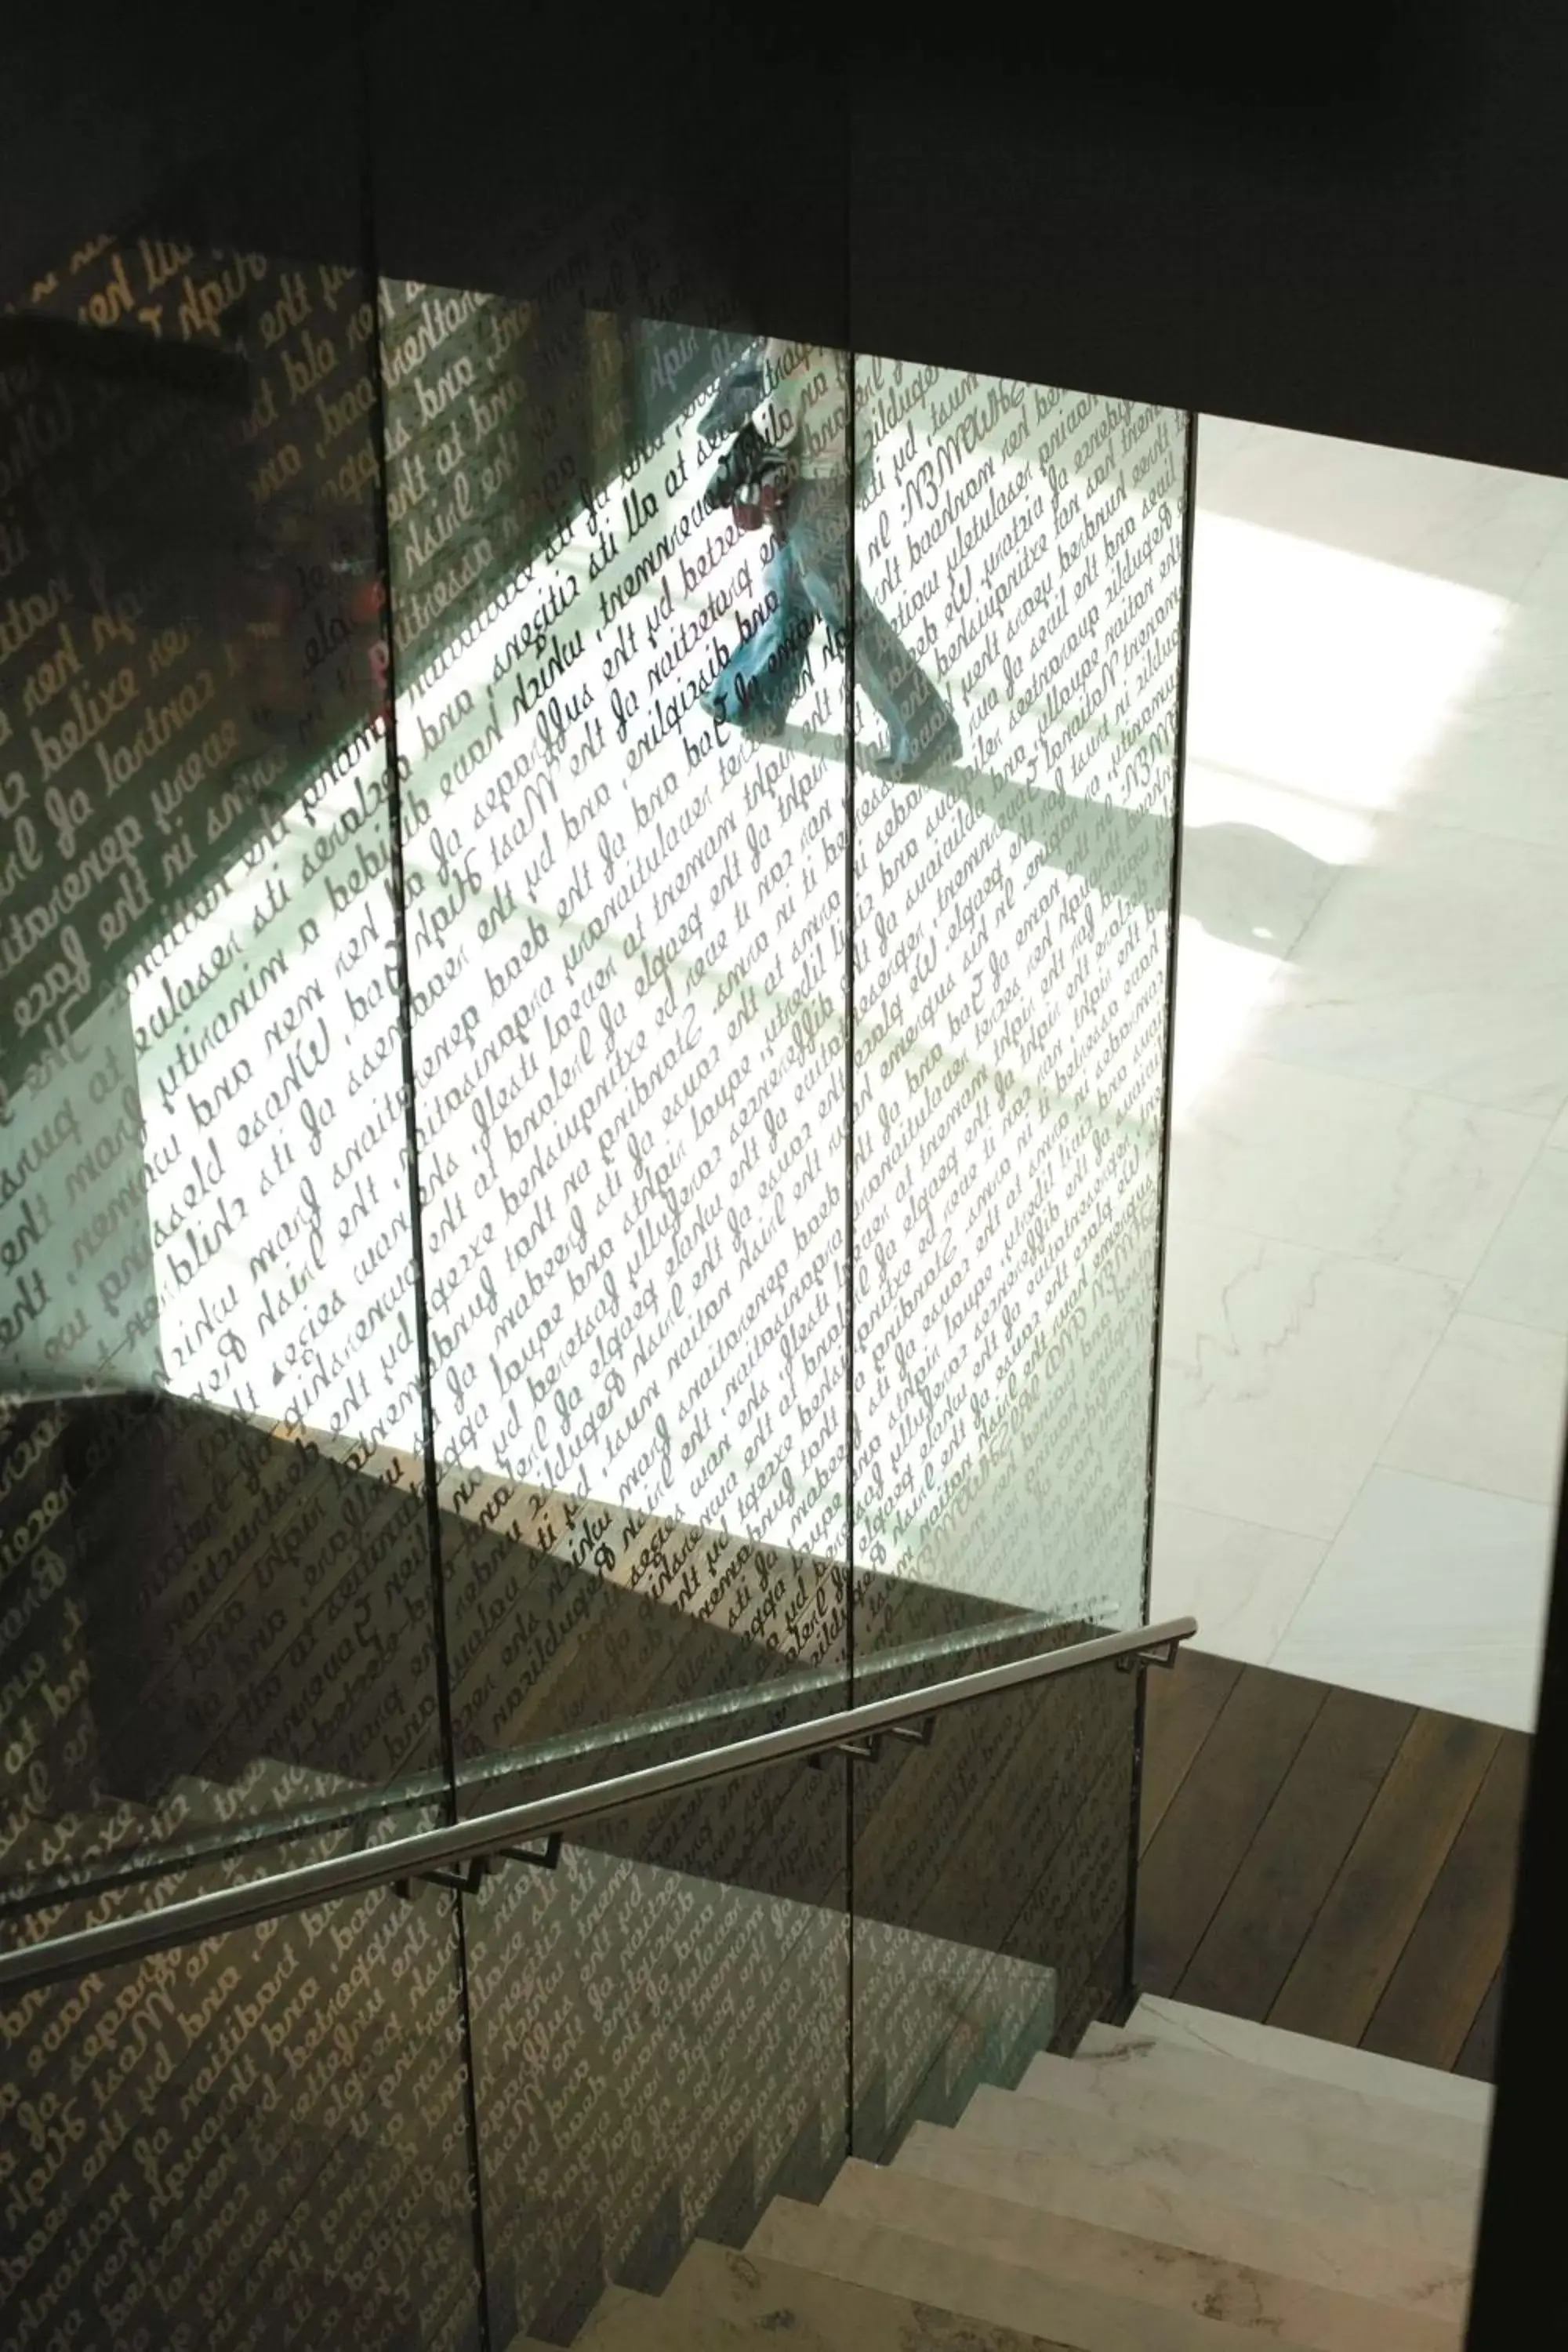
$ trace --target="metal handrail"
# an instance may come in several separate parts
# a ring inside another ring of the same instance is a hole
[[[744,1772],[840,1750],[858,1757],[873,1756],[879,1734],[920,1737],[932,1719],[952,1707],[1100,1663],[1173,1665],[1180,1643],[1196,1634],[1196,1620],[1185,1616],[1036,1654],[579,1788],[318,1862],[0,1954],[0,1994],[20,1993],[117,1962],[129,1961],[385,1885],[395,1885],[513,1852],[526,1841],[545,1838],[549,1852],[519,1859],[551,1861],[564,1832],[597,1817]]]
[[[79,1896],[89,1870],[93,1895],[342,1829],[356,1828],[366,1837],[382,1819],[447,1801],[455,1781],[458,1797],[494,1783],[718,1722],[724,1717],[775,1709],[829,1691],[845,1681],[846,1664],[839,1660],[740,1685],[735,1689],[555,1735],[527,1748],[498,1750],[461,1762],[452,1778],[435,1769],[373,1788],[347,1788],[273,1814],[242,1815],[214,1828],[153,1845],[89,1851],[47,1871],[0,1876],[0,1925]],[[858,1660],[857,1679],[880,1677],[1058,1629],[1059,1620],[1031,1613],[1000,1617],[873,1653]]]

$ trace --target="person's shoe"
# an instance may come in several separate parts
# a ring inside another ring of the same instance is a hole
[[[738,714],[731,713],[725,692],[715,685],[699,698],[700,706],[715,724],[727,726],[756,743],[771,743],[780,740],[784,733],[783,719],[766,718],[755,709],[749,712],[743,708]]]
[[[904,756],[895,757],[891,752],[870,762],[874,772],[886,780],[902,783],[918,782],[938,768],[952,765],[963,755],[962,731],[950,712],[927,743],[912,747]]]

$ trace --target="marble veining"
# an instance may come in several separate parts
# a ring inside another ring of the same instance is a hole
[[[1239,2156],[1138,2118],[1106,2117],[984,2089],[975,2094],[955,2130],[992,2145],[1038,2148],[1107,2170],[1247,2209],[1311,2221],[1380,2245],[1400,2244],[1459,2262],[1468,2258],[1474,2240],[1474,2208],[1438,2199],[1377,2192],[1324,2172]]]
[[[1018,2093],[1047,2102],[1064,2102],[1139,2130],[1168,2131],[1250,2161],[1314,2171],[1361,2192],[1435,2201],[1450,2206],[1467,2226],[1473,2227],[1479,2189],[1479,2169],[1433,2150],[1370,2142],[1312,2116],[1239,2104],[1198,2082],[1170,2084],[1140,2069],[1132,2053],[1123,2048],[1067,2060],[1042,2054],[1030,2061]]]
[[[718,2348],[733,2343],[784,2340],[797,2352],[1074,2352],[1070,2342],[994,2321],[974,2322],[919,2294],[883,2293],[759,2255],[698,2242],[692,2247],[658,2305],[672,2330],[667,2338],[639,2334],[638,2343]]]
[[[1450,1321],[1382,1450],[1384,1464],[1455,1485],[1545,1505],[1555,1503],[1562,1471],[1563,1397],[1568,1391],[1568,1336],[1461,1311]]]
[[[1437,1277],[1190,1220],[1172,1225],[1167,1251],[1160,1393],[1158,1500],[1325,1541],[1338,1531],[1458,1303],[1458,1287]]]
[[[1363,2142],[1443,2158],[1474,2183],[1484,2166],[1489,2126],[1484,2108],[1472,2115],[1408,2104],[1408,2084],[1395,2075],[1390,2088],[1292,2074],[1277,2059],[1271,2065],[1257,2045],[1246,2058],[1211,2042],[1174,2038],[1171,2027],[1143,2002],[1125,2029],[1097,2023],[1089,2027],[1078,2054],[1160,2084],[1171,2091],[1222,2101],[1240,2113],[1307,2120]],[[1394,2064],[1372,2053],[1356,2053],[1374,2067]],[[1218,2020],[1220,2029],[1241,2021]]]
[[[1468,2264],[1402,2244],[1384,2244],[1303,2218],[1225,2203],[1190,2182],[1167,2185],[1129,2171],[1107,2171],[1037,2149],[1001,2146],[921,2124],[910,2135],[895,2160],[895,2168],[969,2188],[1017,2203],[1093,2222],[1357,2295],[1420,2310],[1441,2319],[1461,2320],[1468,2306]]]
[[[1414,1681],[1429,1706],[1525,1731],[1534,1725],[1548,1591],[1554,1513],[1549,1505],[1486,1492],[1380,1465],[1373,1471],[1272,1658],[1279,1670],[1407,1699]]]
[[[839,2214],[910,2236],[933,2237],[968,2252],[1079,2281],[1329,2352],[1458,2352],[1458,2333],[1452,2324],[1181,2246],[1014,2204],[975,2190],[886,2168],[851,2163],[835,2184],[821,2212]]]
[[[1351,2091],[1401,2108],[1415,2107],[1489,2129],[1494,2101],[1492,2085],[1467,2077],[1441,2073],[1400,2059],[1200,2008],[1170,1997],[1143,1994],[1133,2013],[1128,2031],[1156,2039],[1162,2047],[1201,2053],[1207,2060],[1226,2058],[1277,2073],[1287,2081]]]
[[[930,2236],[906,2234],[818,2209],[776,2206],[752,2243],[789,2263],[957,2314],[969,2321],[1018,2328],[1030,2341],[1068,2343],[1079,2352],[1239,2352],[1232,2328],[1220,2312],[1120,2294],[1063,2273],[998,2258],[973,2244],[959,2249]]]

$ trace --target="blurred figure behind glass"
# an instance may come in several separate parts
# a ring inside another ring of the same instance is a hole
[[[737,439],[709,486],[709,505],[732,504],[742,524],[768,520],[775,536],[764,570],[773,603],[753,635],[736,648],[701,699],[710,716],[758,740],[777,740],[802,684],[807,649],[819,617],[836,650],[843,650],[853,588],[853,674],[889,730],[888,751],[871,764],[879,773],[909,782],[954,762],[963,750],[957,724],[945,701],[867,593],[852,556],[847,366],[843,354],[829,348],[768,339],[760,360],[749,356],[727,378],[699,428],[708,439],[734,432]]]

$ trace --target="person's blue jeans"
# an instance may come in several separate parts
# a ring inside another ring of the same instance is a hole
[[[835,650],[842,650],[847,611],[848,514],[840,485],[809,480],[799,484],[790,498],[784,538],[771,549],[763,574],[773,603],[755,631],[737,646],[702,698],[711,717],[769,733],[782,724],[800,690],[808,647],[818,619],[826,623]],[[908,762],[953,723],[944,700],[867,594],[856,567],[856,677],[888,728],[889,760]]]

